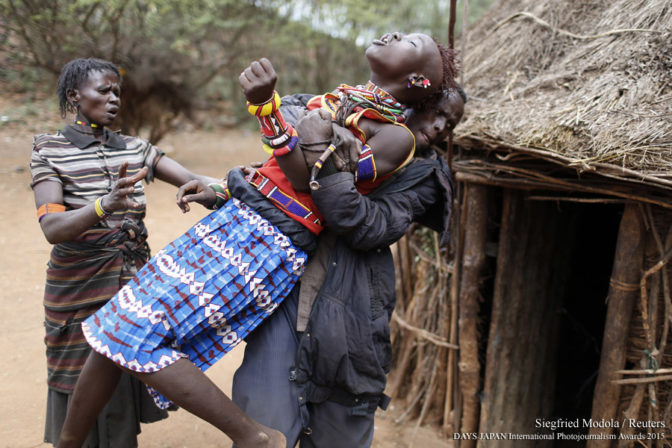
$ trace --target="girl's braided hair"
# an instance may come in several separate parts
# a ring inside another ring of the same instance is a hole
[[[443,75],[442,82],[437,90],[426,98],[412,105],[413,109],[420,110],[427,110],[436,106],[443,97],[445,92],[457,89],[456,79],[458,74],[458,67],[457,56],[455,51],[443,45],[434,38],[434,41],[439,51],[442,63]]]
[[[109,61],[93,58],[79,58],[71,61],[64,65],[60,74],[57,85],[57,94],[59,102],[59,109],[62,117],[65,118],[67,112],[77,113],[75,107],[69,103],[67,97],[68,91],[79,88],[88,78],[90,72],[97,71],[108,71],[114,73],[121,82],[122,77],[116,66]]]
[[[443,69],[443,79],[439,90],[441,91],[455,88],[455,81],[458,74],[458,68],[456,52],[440,43],[435,38],[434,41],[439,51],[441,57]]]

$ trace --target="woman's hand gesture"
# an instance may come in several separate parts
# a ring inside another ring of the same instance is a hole
[[[106,212],[111,212],[119,210],[134,209],[140,208],[142,206],[128,197],[134,192],[134,185],[146,177],[148,170],[146,166],[132,176],[127,177],[128,162],[123,162],[119,170],[117,181],[113,185],[111,191],[103,197],[101,204],[103,208]]]
[[[189,202],[195,202],[200,204],[206,208],[212,208],[217,199],[215,190],[210,187],[206,183],[201,180],[195,179],[188,182],[179,187],[176,199],[178,207],[185,213],[190,211]]]

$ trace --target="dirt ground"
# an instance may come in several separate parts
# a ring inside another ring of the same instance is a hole
[[[0,371],[0,446],[9,448],[48,447],[42,440],[46,394],[46,368],[44,355],[42,297],[46,265],[50,249],[36,219],[28,165],[33,134],[38,130],[26,125],[12,125],[0,124],[0,246],[1,253],[0,262],[0,354],[5,363]],[[227,132],[184,131],[165,138],[160,145],[169,155],[195,172],[220,177],[232,166],[265,158],[253,132]],[[180,409],[164,421],[143,426],[139,441],[141,447],[162,448],[228,446],[227,439],[212,426]],[[156,182],[148,187],[148,211],[146,223],[150,233],[150,245],[154,252],[175,238],[206,213],[197,206],[191,213],[183,215],[174,204],[175,187]],[[453,446],[436,431],[428,428],[416,429],[413,423],[395,424],[394,402],[390,410],[377,416],[374,447],[411,447],[436,448]],[[208,371],[208,375],[226,391],[230,392],[232,376],[242,358],[242,345]],[[0,120],[7,122],[8,112],[15,109],[0,101]],[[45,127],[43,131],[55,128]]]

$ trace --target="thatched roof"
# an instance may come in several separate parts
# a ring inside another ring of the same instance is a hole
[[[465,89],[471,97],[465,118],[458,128],[456,141],[481,143],[489,147],[504,147],[514,152],[532,153],[577,169],[672,189],[672,0],[544,0],[502,0],[475,27],[469,30],[463,65]]]

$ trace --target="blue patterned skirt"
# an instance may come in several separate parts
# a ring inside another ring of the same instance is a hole
[[[83,334],[94,350],[126,368],[141,373],[154,372],[182,358],[187,358],[204,371],[235,346],[274,311],[291,290],[302,273],[307,256],[273,225],[237,199],[231,199],[224,206],[204,218],[183,235],[158,252],[108,303],[82,323]],[[159,408],[168,407],[171,403],[152,390]]]

